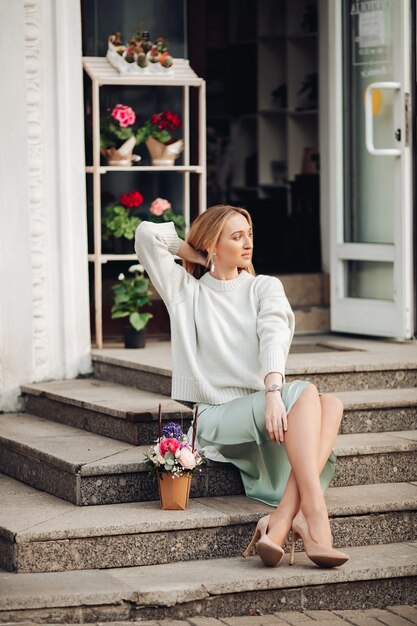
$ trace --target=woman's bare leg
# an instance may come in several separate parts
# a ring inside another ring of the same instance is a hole
[[[339,398],[332,394],[324,394],[319,397],[321,408],[321,424],[318,455],[318,473],[320,474],[333,448],[343,414],[343,405]],[[283,545],[290,529],[292,520],[299,510],[300,506],[300,495],[294,471],[291,471],[283,496],[278,507],[271,515],[268,534],[271,539],[279,545]],[[326,545],[331,544],[331,540],[330,529],[328,528]],[[289,421],[292,419],[292,412],[295,407],[295,404],[288,415]]]

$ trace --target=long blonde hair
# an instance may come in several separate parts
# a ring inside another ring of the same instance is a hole
[[[252,229],[252,221],[249,212],[245,209],[228,205],[217,205],[209,208],[195,219],[190,228],[186,241],[195,249],[207,256],[208,266],[212,261],[216,246],[226,221],[231,217],[237,213],[243,215]],[[210,270],[196,263],[184,261],[183,265],[187,272],[197,278],[199,278]],[[255,276],[255,271],[252,264],[251,265],[244,268],[238,268],[239,270],[244,269]]]

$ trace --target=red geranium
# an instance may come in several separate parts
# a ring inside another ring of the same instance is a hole
[[[120,203],[124,206],[128,208],[139,207],[143,203],[144,199],[139,191],[133,191],[127,194],[122,194],[120,198]]]
[[[159,446],[161,455],[165,456],[166,452],[168,451],[172,452],[175,456],[175,453],[180,446],[180,442],[176,439],[172,438],[165,438],[160,442]]]

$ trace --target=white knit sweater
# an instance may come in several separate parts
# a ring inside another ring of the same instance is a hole
[[[244,270],[232,280],[217,280],[208,272],[199,279],[193,277],[174,261],[174,256],[178,250],[180,242],[173,223],[155,224],[144,220],[137,228],[135,246],[137,256],[166,305],[170,314],[173,363],[172,399],[211,404],[221,404],[264,388],[264,377],[271,372],[279,372],[285,377],[285,364],[294,330],[294,317],[281,283],[277,278],[263,275],[253,276]]]

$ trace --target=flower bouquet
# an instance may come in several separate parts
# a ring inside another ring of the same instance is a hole
[[[191,443],[178,424],[171,422],[162,427],[162,420],[161,405],[159,405],[158,422],[158,438],[154,447],[145,456],[146,463],[152,475],[158,478],[161,508],[165,510],[185,510],[188,505],[192,474],[205,462],[204,454],[194,449],[198,408],[197,406],[193,423],[193,434]]]
[[[135,113],[131,107],[123,104],[116,104],[109,115],[101,119],[100,128],[100,144],[101,152],[107,159],[109,166],[128,166],[132,165],[132,161],[139,161],[142,159],[137,155],[133,155],[133,150],[138,140],[132,127],[135,123],[136,119]]]
[[[170,166],[174,165],[175,160],[182,151],[184,146],[183,139],[175,140],[171,132],[181,128],[182,124],[179,116],[169,111],[153,114],[139,129],[136,135],[137,143],[145,142],[151,156],[152,164],[162,166],[166,165]]]

